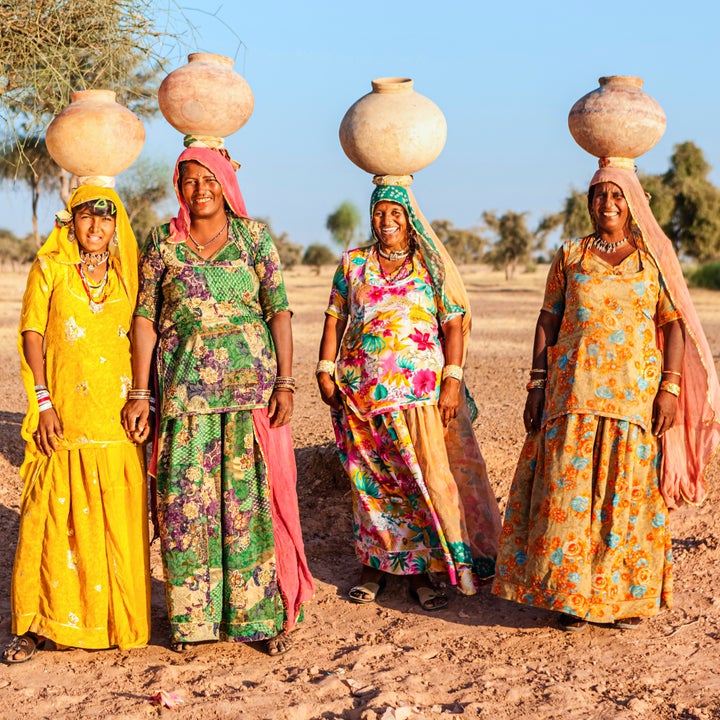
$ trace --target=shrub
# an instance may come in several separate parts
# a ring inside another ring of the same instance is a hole
[[[701,266],[691,273],[689,280],[692,286],[716,290],[720,290],[720,262],[710,262]]]

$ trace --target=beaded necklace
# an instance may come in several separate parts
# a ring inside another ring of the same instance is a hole
[[[601,239],[600,236],[595,236],[595,238],[593,241],[593,245],[600,250],[608,254],[612,254],[628,241],[626,237],[614,242],[608,242]]]
[[[94,284],[86,277],[81,263],[75,266],[80,276],[82,284],[88,298],[90,310],[94,313],[98,313],[102,311],[104,303],[108,296],[106,289],[108,278],[108,269],[107,265],[102,279],[98,284]]]
[[[406,253],[402,263],[397,268],[390,272],[385,272],[379,259],[378,260],[378,265],[382,279],[388,284],[398,282],[407,278],[412,271],[412,262],[408,263],[409,257],[409,252]],[[382,253],[377,253],[387,259]]]

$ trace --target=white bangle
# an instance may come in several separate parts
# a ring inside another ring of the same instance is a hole
[[[336,363],[330,360],[320,360],[317,364],[315,372],[316,375],[325,372],[333,376],[335,372]]]
[[[445,365],[442,371],[442,378],[443,380],[449,377],[457,380],[462,382],[463,376],[463,370],[461,366],[455,365]]]

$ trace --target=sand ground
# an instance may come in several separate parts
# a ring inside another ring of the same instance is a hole
[[[290,654],[270,658],[257,646],[222,644],[201,647],[183,656],[170,652],[157,544],[152,546],[153,628],[150,645],[138,650],[41,652],[29,664],[0,668],[0,716],[4,718],[149,718],[161,716],[197,720],[233,718],[252,720],[414,720],[444,718],[509,720],[559,718],[720,720],[720,529],[720,461],[716,458],[709,472],[710,495],[703,507],[683,509],[672,514],[675,564],[675,607],[631,632],[591,627],[579,634],[562,633],[552,625],[550,613],[509,603],[491,595],[487,587],[471,599],[452,592],[447,610],[425,613],[412,601],[403,582],[393,579],[377,604],[360,606],[346,602],[346,592],[358,575],[351,536],[349,487],[335,456],[329,416],[316,391],[313,373],[332,270],[326,267],[318,276],[304,267],[287,273],[288,290],[295,312],[296,375],[299,385],[293,429],[298,465],[301,512],[307,555],[317,588]],[[481,266],[462,268],[476,317],[466,377],[481,410],[476,429],[499,503],[504,504],[523,437],[521,417],[532,338],[546,269],[505,282],[504,276]],[[22,449],[19,432],[25,404],[14,343],[25,273],[0,272],[0,531],[5,548],[0,555],[0,646],[10,637],[9,585],[18,521]],[[720,365],[720,293],[692,292],[713,349]],[[162,710],[149,704],[148,697],[161,690],[177,693],[185,702],[176,710]]]

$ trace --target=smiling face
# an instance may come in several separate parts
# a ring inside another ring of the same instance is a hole
[[[221,184],[210,170],[196,161],[189,160],[182,164],[178,181],[181,194],[187,204],[192,219],[211,219],[216,216],[225,213],[225,205]]]
[[[589,205],[592,218],[599,234],[616,237],[629,235],[629,224],[630,214],[628,205],[621,188],[611,182],[602,182],[593,186],[591,190],[591,197]]]
[[[385,249],[399,251],[405,250],[409,247],[408,228],[408,220],[405,210],[400,204],[389,201],[380,201],[373,207],[372,224],[374,235]]]
[[[73,221],[75,236],[80,247],[84,251],[90,253],[102,253],[106,251],[115,231],[116,223],[114,206],[109,210],[107,202],[97,207],[92,201],[84,204],[73,210]]]

